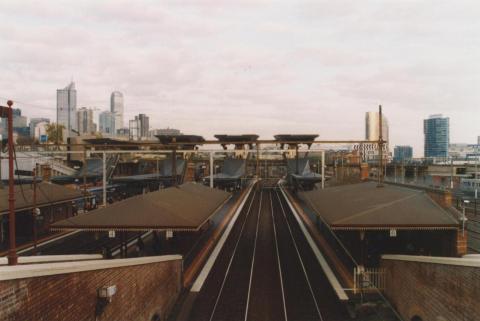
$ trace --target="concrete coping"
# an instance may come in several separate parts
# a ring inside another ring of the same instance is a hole
[[[35,264],[30,264],[11,266],[0,266],[0,281],[27,278],[46,276],[89,271],[123,267],[179,260],[183,260],[181,255],[165,255],[163,256],[157,256],[134,258],[121,259],[99,260],[82,261],[62,262]]]
[[[382,255],[382,259],[387,260],[394,260],[414,262],[427,263],[435,264],[452,265],[461,266],[476,267],[480,267],[480,258],[474,258],[468,257],[464,258],[448,257],[440,257],[424,256],[402,255]]]
[[[18,263],[21,264],[46,263],[55,262],[78,261],[89,260],[94,260],[103,259],[103,256],[100,254],[80,254],[76,255],[56,255],[34,256],[18,256]],[[8,261],[7,257],[0,257],[0,265],[7,265]]]

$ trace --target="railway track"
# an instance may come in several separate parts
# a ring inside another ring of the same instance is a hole
[[[265,321],[322,320],[320,321],[349,319],[345,307],[338,299],[325,276],[308,243],[289,208],[283,195],[275,188],[263,188],[259,187],[249,197],[209,274],[197,295],[188,320],[202,320],[214,321],[222,320]]]

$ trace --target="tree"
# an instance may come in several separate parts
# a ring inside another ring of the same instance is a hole
[[[46,132],[48,136],[48,141],[52,143],[62,143],[63,141],[63,131],[65,128],[65,126],[60,124],[55,123],[51,123],[46,125]]]

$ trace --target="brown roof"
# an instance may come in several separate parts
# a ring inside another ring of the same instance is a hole
[[[387,229],[391,228],[418,229],[445,229],[458,227],[458,221],[445,209],[436,203],[423,191],[390,185],[378,189],[375,181],[362,183],[332,187],[321,190],[316,190],[300,193],[300,197],[320,215],[324,221],[334,229]]]
[[[51,229],[60,230],[178,230],[198,230],[230,196],[230,193],[216,189],[212,189],[202,185],[193,183],[187,183],[177,187],[173,187],[133,197],[113,204],[105,208],[98,209],[87,214],[81,215],[54,223]]]
[[[81,191],[70,189],[61,185],[43,182],[37,184],[36,206],[41,207],[58,203],[66,202],[83,197],[83,195]],[[14,185],[15,197],[15,207],[16,211],[26,210],[33,207],[33,184]],[[3,189],[0,189],[0,215],[3,214],[8,213],[8,187],[4,187]]]

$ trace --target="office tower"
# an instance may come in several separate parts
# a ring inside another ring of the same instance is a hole
[[[62,89],[57,89],[57,124],[65,126],[64,136],[63,134],[64,139],[72,135],[76,135],[72,130],[77,130],[76,111],[76,103],[77,105],[76,96],[77,92],[76,91],[74,82],[71,82],[68,86]]]
[[[47,127],[49,123],[49,121],[43,121],[39,122],[36,122],[32,128],[32,122],[30,125],[30,133],[31,137],[37,140],[41,143],[46,143],[48,138],[47,133]]]
[[[145,114],[140,114],[139,113],[138,118],[140,122],[140,137],[143,138],[147,138],[149,135],[149,117]]]
[[[380,118],[378,112],[367,112],[365,118],[365,139],[372,141],[379,141],[379,122]],[[388,121],[384,114],[382,116],[382,139],[386,142],[384,146],[384,157],[388,157],[389,145],[388,147],[389,139],[389,130]],[[367,161],[372,160],[378,160],[379,152],[377,149],[365,151],[366,155],[363,156]]]
[[[27,125],[27,118],[26,116],[22,116],[21,109],[15,108],[12,110],[13,120],[12,118],[13,129],[14,133],[16,133],[21,136],[29,136],[30,134],[30,129]],[[7,118],[3,118],[1,119],[0,128],[0,135],[2,135],[2,137],[7,137],[8,133],[8,123]]]
[[[134,119],[129,121],[129,138],[132,140],[138,140],[145,139],[149,137],[149,118],[146,114],[141,114],[137,115]]]
[[[50,123],[50,119],[46,118],[31,118],[29,125],[30,129],[30,133],[31,137],[35,138],[39,138],[35,136],[36,130],[35,132],[36,125],[40,123],[44,123],[48,124]]]
[[[135,116],[135,119],[131,120],[129,120],[129,139],[132,140],[139,140],[140,138],[140,130],[141,124],[140,126],[140,121],[138,118],[138,116]]]
[[[424,157],[448,157],[449,139],[449,117],[444,117],[440,114],[436,115],[432,115],[427,119],[424,120]]]
[[[406,146],[395,146],[394,151],[394,155],[393,160],[397,162],[399,162],[408,161],[412,159],[413,155],[413,148],[410,146],[404,145]]]
[[[96,126],[93,121],[93,110],[85,107],[81,107],[76,113],[78,133],[80,135],[89,135],[95,133],[96,129]]]
[[[124,127],[124,100],[123,95],[121,92],[115,91],[111,93],[110,104],[110,111],[115,114],[115,129],[119,129]]]
[[[116,135],[115,118],[115,114],[110,111],[105,111],[99,114],[99,129],[101,133],[113,136]]]

